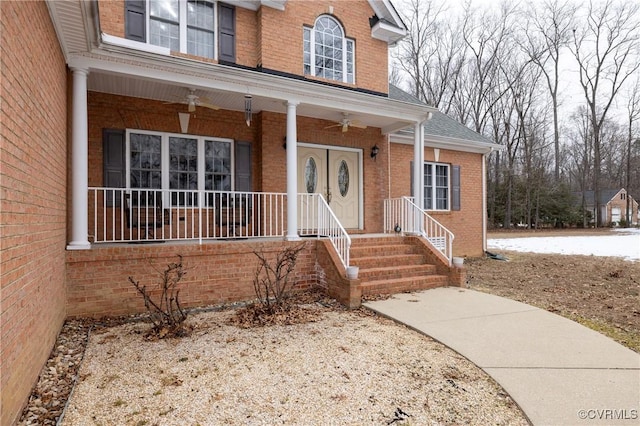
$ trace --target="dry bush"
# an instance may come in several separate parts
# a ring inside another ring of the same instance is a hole
[[[179,292],[178,285],[186,273],[183,263],[182,256],[178,255],[179,261],[176,263],[169,263],[164,271],[158,271],[160,275],[159,290],[160,288],[160,297],[155,302],[147,289],[146,285],[140,285],[139,281],[135,281],[131,275],[128,279],[142,296],[151,321],[153,323],[153,327],[149,334],[149,337],[161,338],[168,337],[178,337],[188,334],[188,329],[184,323],[187,317],[187,313],[182,309],[179,299]]]

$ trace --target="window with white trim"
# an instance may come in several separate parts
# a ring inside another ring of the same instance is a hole
[[[450,210],[450,164],[445,164],[424,162],[424,210]]]
[[[158,46],[166,47],[172,50],[204,57],[214,58],[215,34],[215,3],[207,0],[149,0],[148,5],[148,13],[149,43]]]
[[[236,59],[235,54],[235,6],[213,0],[124,0],[125,8],[125,38],[131,40],[165,48],[169,50],[234,63]]]
[[[309,27],[303,27],[303,63],[305,75],[310,75],[348,83],[355,83],[355,63],[354,59],[355,51],[354,40],[346,37],[342,25],[335,19],[327,15],[318,17],[313,28]]]
[[[189,195],[181,190],[232,191],[234,187],[233,152],[233,140],[229,139],[174,134],[136,130],[126,130],[127,164],[127,188],[179,190],[171,193],[171,204],[185,206],[197,205],[197,198],[195,194]]]

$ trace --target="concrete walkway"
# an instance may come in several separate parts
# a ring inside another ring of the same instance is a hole
[[[398,294],[387,300],[364,303],[366,307],[415,329],[450,347],[480,367],[498,382],[518,404],[534,425],[640,425],[640,355],[602,335],[567,319],[535,307],[504,298],[466,289],[447,287],[409,294]]]

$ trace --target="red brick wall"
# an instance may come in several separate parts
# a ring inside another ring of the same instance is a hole
[[[455,256],[480,256],[483,252],[482,229],[482,218],[484,213],[482,206],[482,155],[478,154],[444,150],[440,149],[439,162],[461,166],[461,211],[428,212],[437,220],[454,233],[453,251]],[[392,143],[391,148],[391,198],[411,195],[410,168],[410,163],[413,159],[413,145]],[[433,148],[425,148],[425,161],[435,161]]]
[[[131,276],[149,289],[155,289],[160,281],[158,271],[163,272],[168,263],[176,262],[178,254],[183,256],[183,264],[187,272],[180,285],[180,300],[183,307],[203,306],[255,299],[253,280],[258,261],[253,251],[263,252],[268,258],[273,259],[278,251],[286,245],[297,246],[301,242],[263,241],[226,242],[211,242],[200,245],[196,244],[175,245],[169,244],[145,245],[123,245],[115,247],[99,246],[87,251],[67,251],[68,304],[68,316],[91,316],[116,315],[145,312],[142,298],[127,278]],[[297,289],[306,289],[317,284],[316,247],[317,240],[309,240],[298,258],[295,275]]]
[[[89,186],[103,186],[103,172],[102,129],[106,128],[119,129],[129,128],[143,130],[180,133],[180,128],[178,112],[186,112],[187,106],[179,103],[173,104],[137,98],[118,96],[95,92],[88,92],[89,153]],[[243,112],[219,110],[215,111],[206,108],[198,107],[195,113],[191,114],[189,123],[188,134],[193,135],[202,135],[233,139],[252,143],[252,158],[254,171],[258,160],[256,154],[258,150],[256,144],[258,126],[254,124],[250,127],[246,126]],[[254,174],[254,191],[258,188],[258,180]]]
[[[259,56],[259,29],[258,12],[236,7],[236,60],[237,64],[256,68],[260,61]]]
[[[303,76],[303,25],[313,26],[317,17],[323,14],[329,14],[329,8],[333,7],[332,15],[340,21],[345,31],[346,36],[355,40],[356,80],[356,87],[387,93],[388,89],[388,46],[385,42],[371,38],[371,30],[368,18],[375,14],[366,1],[341,1],[337,2],[307,1],[287,1],[284,11],[263,7],[261,11],[261,33],[262,51],[261,62],[264,67]]]
[[[9,425],[16,421],[42,366],[47,359],[65,317],[65,266],[66,220],[67,90],[66,67],[45,2],[1,1],[0,5],[1,69],[0,140],[0,177],[2,184],[0,191],[0,226],[2,230],[0,241],[1,322],[0,351],[1,403],[0,424]]]
[[[104,0],[98,0],[98,4],[100,24],[100,30],[105,33],[111,35],[123,38],[125,37],[125,10],[124,1]]]
[[[238,7],[236,9],[236,60],[238,64],[251,67],[261,65],[266,68],[303,76],[303,25],[313,26],[316,18],[320,15],[329,13],[329,7],[333,6],[333,14],[342,24],[348,37],[355,40],[356,83],[343,85],[366,89],[384,93],[388,93],[388,43],[372,38],[369,19],[374,13],[366,1],[352,1],[330,2],[296,0],[287,2],[283,11],[263,6],[256,12]],[[119,37],[124,37],[124,5],[122,1],[99,0],[100,27],[103,32]],[[173,55],[211,62],[216,62],[204,58],[172,52]],[[339,83],[330,79],[330,83]]]

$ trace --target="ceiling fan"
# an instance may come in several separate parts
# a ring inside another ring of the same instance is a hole
[[[347,132],[350,127],[364,129],[368,127],[362,123],[358,120],[353,120],[349,119],[348,113],[343,113],[343,119],[336,124],[325,127],[325,129],[336,127],[341,127],[342,132]]]
[[[209,99],[199,96],[195,94],[195,89],[189,89],[189,93],[186,95],[186,99],[178,103],[188,104],[188,112],[195,112],[197,106],[208,108],[214,110],[219,110],[220,107],[209,102]],[[168,102],[171,103],[177,103],[175,102]]]

